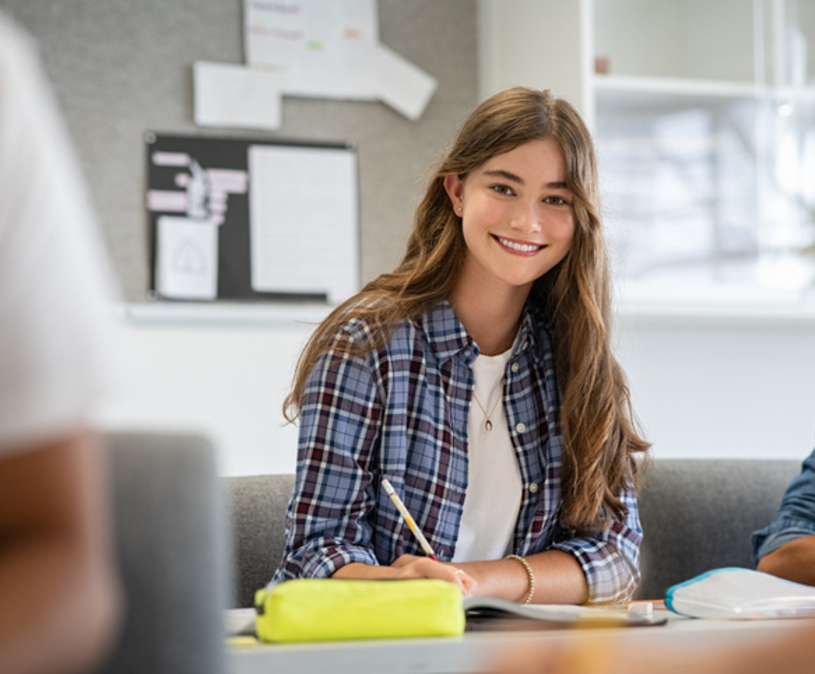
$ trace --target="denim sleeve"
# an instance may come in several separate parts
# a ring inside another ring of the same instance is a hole
[[[791,541],[804,536],[815,535],[815,450],[803,463],[801,472],[790,484],[785,493],[778,511],[774,519],[768,526],[753,533],[751,539],[754,563],[758,563],[762,557]]]
[[[328,578],[343,565],[354,562],[378,565],[371,543],[372,532],[369,518],[375,499],[372,475],[378,440],[381,409],[379,391],[369,366],[360,358],[329,352],[320,359],[309,376],[302,401],[295,489],[288,508],[286,526],[286,546],[283,559],[273,579],[272,584],[295,578],[311,577]]]

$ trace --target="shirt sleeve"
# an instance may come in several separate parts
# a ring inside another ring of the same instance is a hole
[[[283,559],[271,584],[302,577],[325,578],[352,561],[377,566],[378,561],[373,551],[370,516],[375,500],[373,478],[375,457],[379,443],[379,423],[382,412],[381,400],[371,367],[364,358],[328,351],[316,364],[307,381],[301,408],[296,485],[287,513],[286,532],[287,540]]]
[[[613,602],[629,599],[638,585],[640,577],[639,566],[640,547],[642,540],[642,530],[639,518],[636,494],[634,488],[626,488],[619,498],[629,511],[624,519],[613,517],[606,531],[593,536],[569,538],[556,543],[549,549],[558,549],[574,555],[584,572],[588,586],[588,603],[593,604]]]
[[[803,536],[815,535],[815,450],[803,463],[801,472],[789,485],[783,497],[778,511],[774,519],[768,526],[753,533],[751,539],[753,560],[756,565],[761,558],[785,544]]]
[[[7,453],[91,420],[96,405],[117,388],[120,356],[111,320],[112,280],[86,188],[64,124],[32,43],[13,24],[0,15],[0,373],[0,448]]]

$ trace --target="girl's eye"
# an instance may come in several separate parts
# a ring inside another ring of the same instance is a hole
[[[500,184],[492,186],[492,190],[503,195],[510,196],[514,194],[514,193],[511,187],[507,185]]]
[[[563,197],[557,196],[549,196],[544,199],[545,203],[553,205],[568,205],[568,202]]]

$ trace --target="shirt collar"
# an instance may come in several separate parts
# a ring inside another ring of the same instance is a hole
[[[465,355],[474,359],[478,354],[478,348],[458,318],[447,300],[442,300],[420,318],[421,327],[440,362],[444,362],[462,351],[467,351]]]
[[[447,300],[443,300],[421,316],[419,321],[422,329],[440,362],[444,362],[460,352],[464,355],[467,362],[472,362],[479,354],[479,349],[455,313]],[[548,344],[540,342],[542,335],[544,342],[548,341],[544,331],[535,324],[534,310],[528,301],[523,310],[520,329],[519,349],[528,350],[536,362],[541,362]]]

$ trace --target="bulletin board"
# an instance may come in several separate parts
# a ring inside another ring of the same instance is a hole
[[[159,134],[145,133],[147,184],[146,202],[150,233],[150,289],[154,298],[172,300],[318,300],[341,301],[359,290],[359,198],[357,157],[354,145],[243,138]]]

